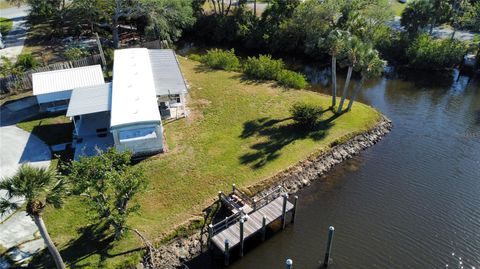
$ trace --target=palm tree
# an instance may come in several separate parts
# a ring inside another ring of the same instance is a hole
[[[0,182],[0,189],[6,190],[8,199],[0,198],[0,215],[19,208],[18,204],[10,201],[13,197],[18,196],[25,197],[26,203],[26,213],[31,216],[46,244],[56,264],[56,268],[65,268],[65,265],[59,253],[49,235],[42,218],[43,212],[47,205],[51,205],[57,208],[62,205],[65,192],[65,182],[58,174],[55,170],[43,168],[37,168],[27,164],[23,164],[18,170],[15,175],[5,179]]]
[[[337,82],[336,67],[337,57],[341,52],[344,47],[344,42],[346,37],[349,33],[348,32],[335,29],[335,30],[331,31],[328,36],[326,42],[327,40],[327,44],[329,51],[330,56],[331,54],[332,86],[332,103],[331,107],[334,108],[336,104],[337,86]]]
[[[362,59],[366,46],[360,39],[355,36],[353,36],[348,39],[344,52],[345,54],[344,61],[344,65],[348,65],[348,68],[346,80],[344,84],[342,96],[340,102],[337,113],[341,113],[342,111],[343,105],[347,96],[351,77],[354,68],[356,69],[359,62]]]
[[[377,50],[369,48],[365,56],[361,61],[360,66],[361,79],[357,84],[351,97],[347,109],[347,111],[351,110],[354,101],[358,93],[363,86],[365,80],[373,78],[378,77],[382,74],[386,65],[386,61],[381,59]]]

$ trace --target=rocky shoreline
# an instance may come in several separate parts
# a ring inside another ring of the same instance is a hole
[[[306,159],[268,179],[247,188],[247,192],[259,194],[267,192],[272,188],[276,186],[281,185],[291,194],[296,192],[329,171],[332,167],[358,154],[363,150],[372,146],[390,132],[393,126],[391,121],[383,115],[379,122],[370,130],[355,136],[344,143],[332,147],[328,152]],[[177,268],[187,268],[182,266],[182,264],[202,253],[206,248],[205,246],[208,239],[205,232],[199,231],[187,238],[179,238],[154,250],[151,257],[145,257],[144,268],[160,268],[164,269]]]

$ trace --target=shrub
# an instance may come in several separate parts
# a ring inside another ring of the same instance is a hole
[[[322,113],[322,108],[314,105],[313,104],[301,103],[297,103],[292,106],[292,107],[290,111],[294,121],[298,123],[300,125],[306,128],[310,129],[314,127],[318,121]]]
[[[304,88],[308,85],[307,84],[305,77],[301,74],[293,71],[287,70],[281,70],[278,74],[277,79],[278,83],[283,86],[298,89]]]
[[[447,39],[441,40],[431,38],[428,34],[418,36],[407,49],[407,55],[410,65],[416,68],[429,69],[441,69],[454,67],[455,65],[460,64],[466,51],[466,45],[460,41]]]
[[[210,67],[216,69],[221,69],[225,70],[230,71],[238,70],[240,66],[240,62],[234,52],[234,49],[228,50],[213,49],[207,51],[207,54],[201,57],[201,62]]]
[[[201,56],[197,54],[192,54],[188,55],[188,58],[194,61],[199,61],[199,63],[202,59],[202,56]]]
[[[270,55],[260,55],[258,58],[254,57],[248,57],[244,65],[244,73],[250,78],[255,79],[276,80],[280,72],[284,69],[284,62],[280,59],[278,60],[272,59]]]
[[[85,57],[89,56],[89,52],[86,49],[74,47],[66,50],[64,53],[65,58],[69,60],[69,61],[78,60]]]
[[[19,67],[23,69],[30,69],[34,68],[38,66],[38,61],[34,58],[32,54],[26,53],[24,54],[20,54],[17,59],[16,66],[17,67]]]

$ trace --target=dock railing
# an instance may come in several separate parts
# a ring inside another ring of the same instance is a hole
[[[253,201],[253,210],[255,211],[266,205],[280,196],[284,192],[284,188],[281,186],[277,186],[268,192],[264,194],[258,198],[254,198]]]

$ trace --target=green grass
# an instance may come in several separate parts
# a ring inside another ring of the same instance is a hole
[[[0,31],[3,37],[6,37],[9,31],[12,29],[13,25],[13,21],[11,19],[0,17]]]
[[[407,4],[408,3],[401,3],[397,1],[399,0],[389,0],[391,8],[395,15],[396,16],[401,16],[401,15]]]
[[[0,106],[2,106],[14,101],[25,98],[31,96],[32,96],[32,91],[28,91],[26,92],[19,93],[15,93],[5,96],[4,98],[0,99]]]
[[[13,7],[16,6],[12,4],[5,0],[0,0],[0,9],[4,9]]]
[[[18,127],[35,135],[45,142],[46,144],[51,146],[58,144],[71,142],[72,138],[73,124],[70,119],[62,115],[42,114],[34,118],[21,122],[17,124]]]
[[[145,194],[138,197],[141,207],[139,214],[130,218],[129,225],[139,230],[152,241],[158,244],[174,235],[189,234],[188,229],[178,228],[182,224],[186,224],[189,220],[202,218],[202,210],[211,204],[219,190],[227,191],[234,182],[241,188],[259,183],[268,178],[310,156],[325,150],[332,144],[346,139],[375,125],[381,116],[377,111],[365,105],[356,103],[352,111],[337,118],[329,111],[323,115],[323,123],[310,132],[303,131],[291,123],[289,109],[294,102],[303,101],[327,108],[332,97],[304,90],[287,90],[275,87],[270,83],[260,83],[244,80],[239,73],[205,69],[197,62],[178,57],[186,79],[191,86],[188,103],[192,113],[188,118],[164,124],[169,151],[139,163],[146,166],[149,186]],[[70,267],[107,268],[126,267],[136,262],[142,256],[138,249],[141,245],[140,241],[131,233],[121,241],[110,244],[105,232],[94,225],[96,221],[88,217],[88,211],[78,198],[68,198],[65,208],[58,210],[47,209],[44,220],[54,241],[59,245],[62,255]],[[196,227],[201,222],[189,227]],[[37,258],[39,264],[43,259]],[[101,238],[98,243],[95,238]]]

